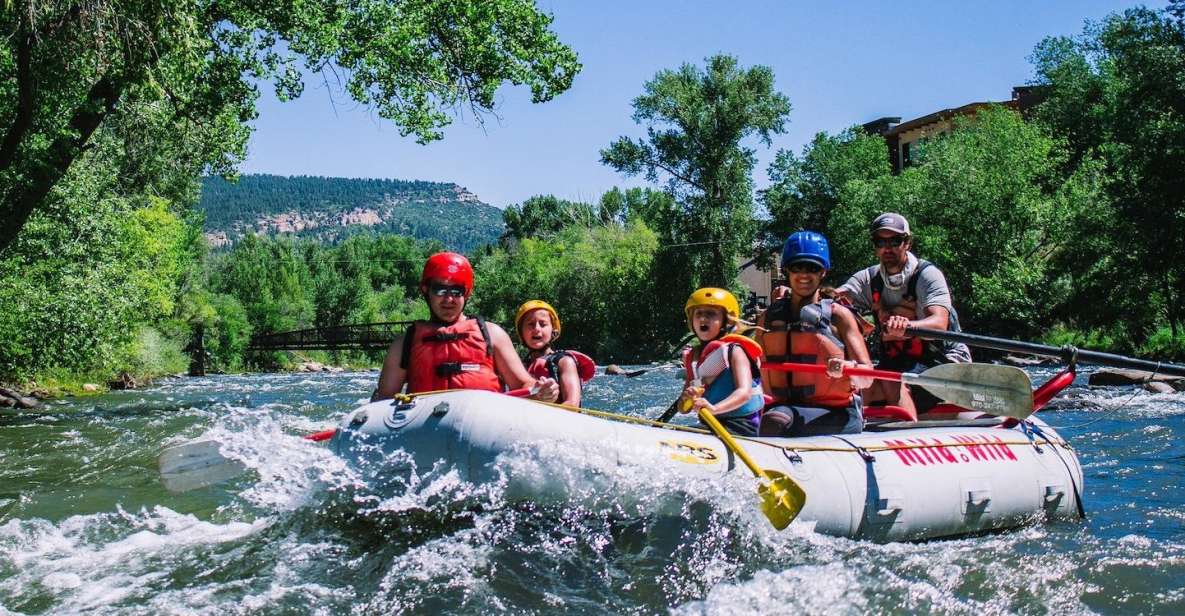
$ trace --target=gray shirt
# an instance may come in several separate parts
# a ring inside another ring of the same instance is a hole
[[[858,271],[845,282],[838,290],[846,295],[857,310],[862,313],[871,312],[873,303],[871,282],[874,277],[886,278],[881,297],[882,308],[891,308],[902,304],[908,286],[907,282],[918,266],[918,257],[908,252],[906,265],[897,276],[882,277],[880,264]],[[926,318],[926,307],[939,306],[947,309],[951,316],[951,322],[947,328],[954,330],[957,326],[957,317],[954,309],[948,284],[943,273],[934,265],[922,270],[918,276],[916,291],[917,295],[914,319]],[[957,362],[970,362],[970,352],[966,345],[955,343],[946,345],[948,359]]]

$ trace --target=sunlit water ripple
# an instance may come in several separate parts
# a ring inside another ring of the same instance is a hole
[[[419,469],[406,487],[380,489],[300,434],[328,426],[370,395],[375,373],[228,376],[172,380],[150,389],[51,403],[44,415],[0,416],[0,614],[99,612],[137,614],[249,613],[380,614],[407,612],[489,613],[828,613],[1184,613],[1185,607],[1185,395],[1152,394],[1127,388],[1089,389],[1079,385],[1042,414],[1078,447],[1086,477],[1086,522],[1036,525],[981,537],[918,543],[879,544],[822,536],[801,523],[779,533],[756,511],[751,483],[738,474],[725,481],[687,481],[647,465],[597,469],[612,476],[614,490],[602,493],[590,482],[580,506],[510,502],[502,484],[468,485],[447,468]],[[202,435],[220,438],[253,472],[217,487],[171,496],[156,481],[155,457],[162,447]],[[586,392],[589,406],[654,417],[679,389],[675,370],[664,365],[636,378],[598,377]],[[506,475],[548,474],[581,485],[598,456],[557,447],[525,451],[503,459]]]

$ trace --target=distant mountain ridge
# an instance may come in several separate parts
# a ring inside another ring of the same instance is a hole
[[[289,234],[326,243],[336,243],[356,233],[388,233],[441,241],[449,249],[467,252],[483,244],[495,242],[504,230],[501,210],[480,201],[477,196],[457,184],[421,181],[251,174],[241,176],[236,184],[214,176],[203,180],[199,207],[205,214],[204,230],[211,247],[226,247],[249,233],[267,235]]]

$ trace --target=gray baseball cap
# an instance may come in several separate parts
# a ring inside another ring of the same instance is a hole
[[[904,217],[899,214],[890,212],[879,215],[873,222],[871,226],[871,233],[874,234],[880,230],[887,230],[904,235],[911,235],[910,228],[908,221]]]

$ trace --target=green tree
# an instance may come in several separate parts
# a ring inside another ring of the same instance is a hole
[[[289,240],[263,240],[248,236],[218,262],[210,280],[214,292],[230,295],[240,302],[255,333],[270,333],[286,331],[313,326],[315,317],[315,289],[309,269],[298,244]]]
[[[590,227],[572,225],[550,238],[526,238],[506,248],[496,248],[476,261],[476,286],[473,309],[484,316],[511,327],[517,306],[529,299],[543,299],[556,307],[564,324],[559,347],[577,349],[590,354],[600,362],[618,362],[648,360],[666,353],[667,338],[658,324],[671,321],[666,312],[677,314],[682,320],[682,297],[677,305],[654,305],[653,270],[658,247],[656,235],[638,218],[625,225],[609,224]]]
[[[743,143],[753,136],[768,147],[774,134],[783,132],[791,108],[787,98],[773,89],[774,75],[767,66],[740,67],[736,58],[724,54],[708,58],[705,70],[686,63],[677,70],[663,70],[644,85],[644,93],[633,101],[635,123],[646,126],[646,139],[619,138],[600,153],[602,162],[629,176],[643,175],[653,183],[665,178],[665,186],[681,209],[671,222],[672,237],[683,245],[667,270],[677,281],[674,285],[684,296],[698,285],[728,286],[735,280],[738,261],[749,256],[756,232],[751,174],[755,163],[755,151]]]
[[[553,236],[568,226],[576,225],[590,227],[600,222],[599,215],[590,204],[563,200],[551,195],[532,196],[519,205],[513,205],[503,210],[503,219],[506,229],[501,239],[502,242],[519,241],[528,237],[537,237],[541,238]]]
[[[760,193],[759,198],[769,215],[764,243],[771,255],[778,253],[787,235],[798,230],[816,230],[831,238],[831,213],[839,204],[843,188],[851,181],[876,179],[889,176],[892,171],[883,137],[866,134],[860,127],[851,127],[834,136],[823,132],[817,133],[811,143],[804,146],[801,157],[796,157],[792,151],[779,150],[768,170],[771,186]]]
[[[1107,268],[1094,268],[1078,287],[1104,291],[1106,296],[1143,298],[1132,302],[1107,302],[1136,317],[1133,334],[1142,338],[1151,333],[1147,313],[1154,312],[1170,326],[1173,339],[1182,334],[1185,316],[1185,265],[1180,258],[1185,251],[1185,130],[1185,30],[1182,19],[1183,4],[1175,1],[1166,12],[1137,7],[1088,25],[1080,37],[1049,37],[1036,48],[1032,58],[1037,74],[1037,83],[1045,85],[1049,97],[1038,109],[1038,117],[1056,133],[1067,136],[1075,160],[1092,159],[1103,164],[1107,179],[1106,190],[1113,212],[1097,216],[1098,226],[1086,231],[1100,233],[1109,240],[1102,253],[1080,255],[1090,264],[1105,258]]]
[[[1085,165],[1066,179],[1062,176],[1067,157],[1064,145],[1011,110],[990,107],[973,118],[959,119],[952,134],[928,143],[919,155],[919,161],[898,175],[848,181],[840,191],[840,202],[830,217],[833,268],[843,277],[873,261],[868,239],[868,222],[882,211],[898,211],[909,219],[915,235],[914,251],[943,268],[965,326],[975,330],[1017,335],[1038,333],[1049,325],[1050,317],[1066,299],[1070,283],[1057,266],[1064,250],[1080,241],[1079,226],[1104,199],[1097,166]]]
[[[0,351],[0,377],[22,379],[49,368],[62,367],[83,370],[114,368],[119,358],[137,354],[127,348],[134,344],[142,327],[169,318],[174,310],[174,290],[190,257],[194,236],[184,222],[163,200],[118,198],[105,195],[106,169],[96,166],[77,172],[68,192],[62,192],[51,210],[32,220],[19,241],[0,257]],[[155,342],[158,338],[150,332],[141,338]]]
[[[188,188],[200,170],[229,173],[244,154],[257,96],[256,81],[272,81],[281,100],[300,96],[305,72],[344,78],[343,90],[422,143],[439,138],[452,110],[469,110],[479,117],[494,106],[496,89],[504,82],[528,85],[536,102],[546,101],[568,88],[579,67],[574,53],[549,30],[551,18],[539,12],[530,0],[362,2],[274,0],[262,3],[233,0],[194,0],[186,2],[141,2],[134,0],[13,0],[0,6],[0,74],[0,128],[0,251],[9,246],[35,210],[47,208],[49,195],[103,132],[119,145],[120,183],[169,189],[156,193],[171,197]]]

